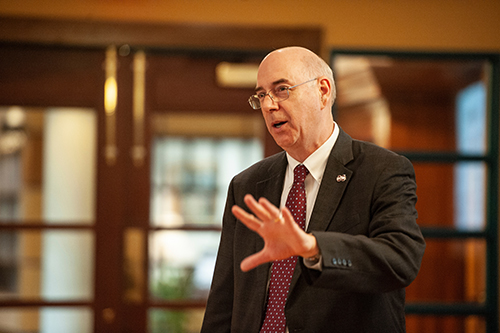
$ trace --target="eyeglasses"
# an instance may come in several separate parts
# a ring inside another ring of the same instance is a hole
[[[260,92],[249,97],[248,101],[251,107],[256,110],[260,109],[262,104],[264,100],[267,95],[270,97],[273,102],[281,102],[289,98],[290,90],[299,86],[316,80],[317,78],[312,79],[299,84],[289,87],[285,85],[279,85],[272,89],[268,92]]]

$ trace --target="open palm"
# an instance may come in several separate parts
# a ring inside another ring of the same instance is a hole
[[[232,207],[232,212],[235,216],[238,219],[250,229],[258,233],[263,239],[265,244],[262,250],[244,259],[240,266],[243,271],[247,271],[252,269],[263,263],[284,259],[294,255],[305,257],[314,256],[318,251],[315,237],[302,230],[294,220],[289,210],[285,207],[280,210],[266,199],[261,197],[257,202],[251,195],[246,195],[244,201],[248,207],[255,215],[247,213],[244,209],[236,205]]]

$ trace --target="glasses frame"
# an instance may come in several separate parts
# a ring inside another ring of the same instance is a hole
[[[290,90],[307,83],[312,82],[318,79],[318,77],[311,79],[293,86],[289,87],[283,87],[285,88],[287,92],[287,96],[285,98],[279,99],[277,97],[274,93],[277,87],[281,87],[279,85],[270,90],[265,93],[263,98],[262,99],[263,102],[265,98],[267,96],[269,96],[272,101],[277,103],[280,102],[284,101],[288,99],[290,95]],[[253,109],[257,110],[261,109],[261,99],[257,96],[259,95],[255,94],[249,97],[248,102]],[[257,104],[257,100],[258,102],[258,107]],[[270,93],[273,92],[273,94]],[[273,97],[274,94],[274,99]]]

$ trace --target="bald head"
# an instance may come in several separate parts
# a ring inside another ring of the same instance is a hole
[[[331,97],[330,95],[331,106],[334,102],[336,97],[336,92],[332,69],[330,67],[325,61],[313,52],[303,47],[293,46],[291,47],[287,47],[275,50],[270,53],[262,60],[260,68],[270,63],[274,66],[276,63],[289,64],[293,70],[298,82],[302,82],[302,81],[317,77],[325,77],[330,81],[332,88]]]

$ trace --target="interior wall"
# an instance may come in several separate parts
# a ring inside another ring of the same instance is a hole
[[[496,52],[500,51],[500,39],[497,34],[500,29],[500,0],[422,0],[418,1],[406,0],[382,0],[378,1],[364,0],[351,1],[345,0],[265,0],[107,0],[0,0],[0,16],[11,16],[105,20],[177,23],[202,23],[275,26],[320,25],[324,30],[325,56],[331,48],[419,50],[468,51],[481,51]]]

